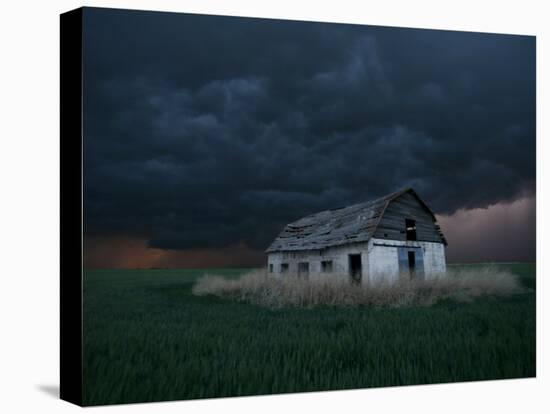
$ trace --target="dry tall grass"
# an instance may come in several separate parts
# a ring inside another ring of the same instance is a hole
[[[200,296],[209,295],[275,308],[288,307],[312,307],[321,305],[338,306],[357,306],[396,307],[417,305],[424,306],[431,305],[443,299],[450,299],[458,301],[469,301],[481,296],[490,296],[501,297],[519,293],[526,290],[520,286],[516,276],[511,273],[492,267],[471,269],[453,269],[433,280],[425,281],[402,281],[394,285],[380,284],[373,286],[354,285],[348,282],[348,278],[336,276],[313,281],[303,280],[291,275],[280,278],[269,275],[263,270],[252,271],[236,279],[229,279],[219,276],[208,274],[198,279],[193,288],[193,294]]]

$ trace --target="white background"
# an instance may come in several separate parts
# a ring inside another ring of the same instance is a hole
[[[446,29],[537,35],[537,185],[538,258],[537,323],[537,379],[529,379],[302,394],[88,408],[87,411],[136,412],[218,412],[229,413],[297,411],[308,412],[388,412],[457,413],[488,412],[511,413],[548,412],[550,401],[548,330],[548,237],[548,167],[543,164],[543,158],[548,159],[548,144],[543,141],[548,106],[549,42],[550,13],[544,10],[544,1],[395,1],[334,1],[324,4],[294,0],[247,1],[243,0],[207,1],[121,1],[21,1],[4,1],[0,17],[0,300],[0,411],[6,413],[73,412],[81,409],[57,399],[59,371],[59,254],[59,124],[58,119],[59,91],[59,14],[82,5],[204,13]]]

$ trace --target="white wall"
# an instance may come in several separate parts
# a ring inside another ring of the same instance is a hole
[[[284,277],[280,272],[281,263],[289,263],[289,274],[297,275],[299,262],[309,262],[309,280],[318,280],[324,277],[338,277],[349,278],[349,263],[348,254],[361,254],[362,264],[362,284],[375,284],[383,281],[392,283],[398,280],[399,274],[398,247],[417,247],[419,252],[423,252],[424,276],[428,280],[446,271],[445,254],[445,246],[440,243],[413,241],[401,241],[382,239],[372,239],[367,243],[359,243],[342,246],[331,247],[322,251],[317,250],[290,252],[277,252],[268,254],[268,267],[273,264],[273,276]],[[321,264],[322,260],[333,260],[333,273],[321,273]]]
[[[400,241],[374,238],[369,241],[369,267],[368,271],[369,277],[369,281],[374,283],[382,281],[382,277],[391,276],[390,282],[398,281],[399,273],[398,247],[418,247],[420,252],[422,252],[424,271],[424,278],[428,280],[438,276],[446,271],[445,251],[445,246],[439,243],[416,241]]]
[[[280,267],[281,263],[289,263],[289,274],[298,274],[298,262],[308,262],[309,266],[310,280],[319,279],[325,277],[333,277],[337,276],[347,278],[349,271],[349,263],[348,254],[362,254],[362,269],[363,273],[362,278],[366,278],[366,263],[368,262],[367,243],[358,243],[356,244],[329,248],[322,251],[317,250],[290,252],[277,252],[268,254],[268,270],[271,263],[273,266],[273,274],[277,276],[285,276],[280,274]],[[321,260],[332,260],[333,264],[333,272],[324,274],[321,270]]]
[[[440,243],[425,243],[424,250],[424,265],[426,277],[427,279],[435,277],[446,272],[446,265],[445,246]]]
[[[404,242],[389,240],[370,239],[368,245],[368,252],[369,258],[367,271],[368,277],[365,281],[370,284],[375,284],[383,282],[394,282],[398,280],[399,270],[398,255],[398,251],[396,247],[376,246],[374,242],[389,245],[397,245]],[[386,279],[390,276],[390,280]]]

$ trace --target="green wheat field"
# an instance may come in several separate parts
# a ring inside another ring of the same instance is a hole
[[[527,377],[535,377],[535,264],[508,264],[500,266],[520,276],[521,283],[532,290],[504,299],[485,298],[466,303],[447,301],[428,307],[407,307],[390,309],[356,308],[271,309],[216,298],[193,296],[191,289],[196,279],[208,272],[236,278],[250,269],[90,270],[84,271],[83,367],[84,405],[93,405],[299,392]]]

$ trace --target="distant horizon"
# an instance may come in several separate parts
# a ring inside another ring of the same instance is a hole
[[[98,270],[199,270],[222,269],[259,269],[267,266],[229,266],[227,267],[149,267],[151,268],[143,267],[136,267],[100,268],[83,268],[83,271]],[[447,262],[447,266],[466,265],[489,265],[493,264],[498,265],[523,264],[531,263],[536,264],[536,261],[511,261],[507,262],[489,261],[487,262],[477,262],[465,263]]]

